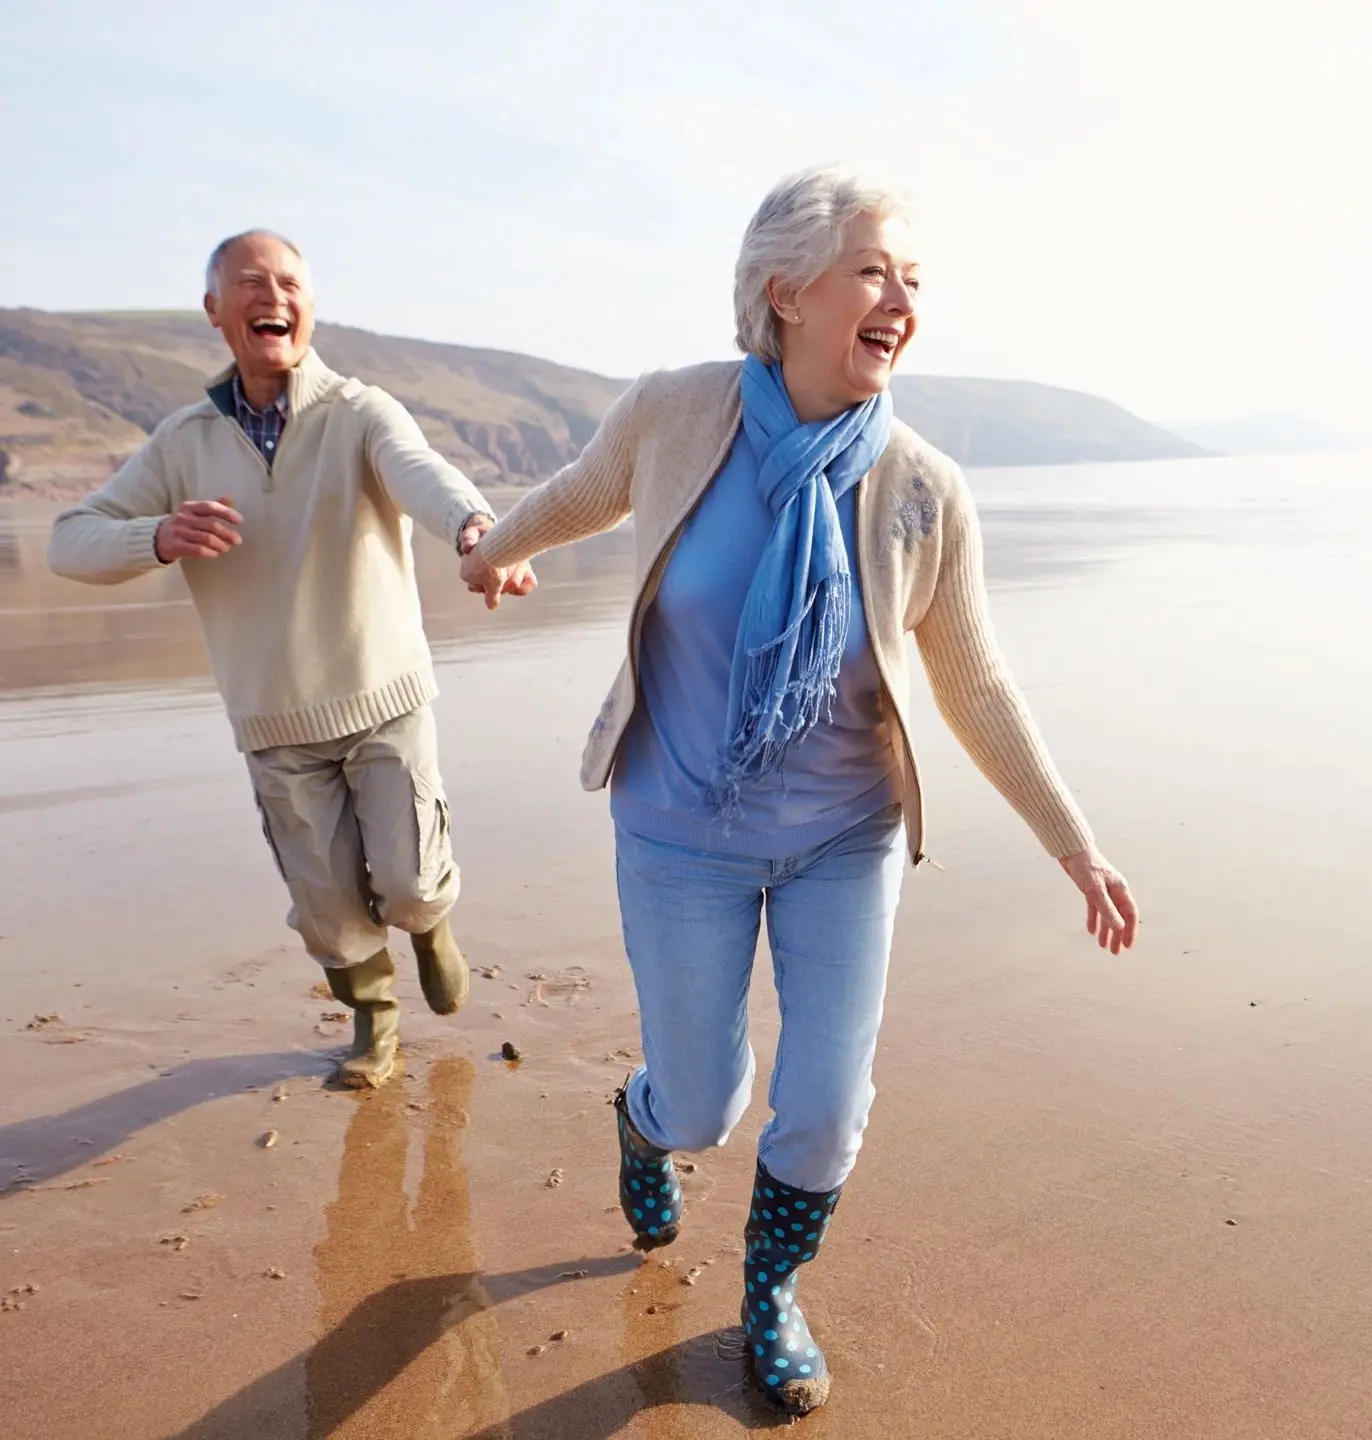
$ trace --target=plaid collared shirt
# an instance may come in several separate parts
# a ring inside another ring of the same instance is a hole
[[[243,392],[238,376],[235,372],[233,379],[233,394],[236,417],[246,436],[258,450],[270,471],[289,415],[288,395],[285,391],[264,411],[258,411],[248,402]]]

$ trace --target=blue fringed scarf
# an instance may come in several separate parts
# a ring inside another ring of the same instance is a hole
[[[790,745],[801,740],[831,707],[847,636],[850,602],[850,572],[836,504],[874,464],[887,446],[891,423],[891,400],[885,391],[827,421],[800,424],[778,367],[748,356],[740,380],[744,429],[758,458],[758,491],[774,522],[744,603],[732,660],[725,741],[705,798],[711,811],[726,819],[736,811],[741,786],[779,769]]]

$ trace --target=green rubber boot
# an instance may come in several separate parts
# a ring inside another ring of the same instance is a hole
[[[429,931],[413,935],[412,939],[422,990],[430,1009],[441,1016],[458,1012],[466,1001],[469,989],[469,970],[446,918]]]
[[[398,1040],[398,1003],[391,992],[396,969],[388,950],[383,949],[362,964],[343,968],[325,967],[327,981],[334,996],[354,1011],[354,1042],[349,1055],[339,1066],[334,1079],[344,1087],[356,1089],[380,1087],[394,1071]]]

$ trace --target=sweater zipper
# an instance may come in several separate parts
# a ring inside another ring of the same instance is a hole
[[[262,491],[269,492],[274,491],[273,472],[255,445],[249,440],[238,421],[233,417],[223,417],[237,435],[241,443],[246,447],[263,471]]]
[[[894,701],[893,692],[878,646],[871,643],[870,648],[882,687],[884,700],[899,729],[905,749],[905,762],[914,780],[920,831],[919,847],[912,856],[914,868],[925,862],[941,872],[944,868],[923,852],[924,824],[922,789],[919,785],[914,757],[914,750],[899,707]],[[858,488],[857,501],[856,536],[857,540],[855,562],[859,591],[870,634],[876,634],[867,611],[867,595],[862,558],[864,546],[867,479],[865,475]],[[905,640],[902,632],[901,644]]]

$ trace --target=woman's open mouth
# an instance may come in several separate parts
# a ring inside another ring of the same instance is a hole
[[[866,329],[858,333],[858,339],[868,352],[878,358],[889,361],[893,357],[901,337],[901,332],[883,327]]]

